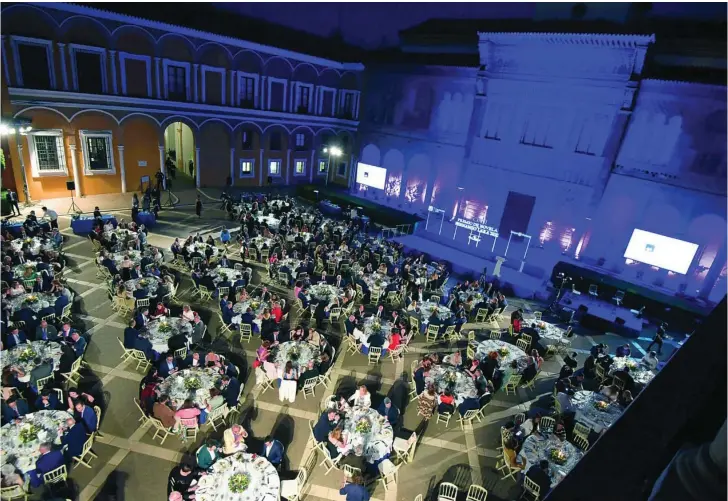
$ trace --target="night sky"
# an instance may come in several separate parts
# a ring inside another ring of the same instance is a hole
[[[572,4],[500,3],[479,2],[475,3],[349,3],[342,2],[325,3],[216,3],[219,8],[235,11],[244,15],[261,18],[271,22],[326,37],[338,29],[342,31],[346,42],[366,48],[372,48],[396,44],[398,31],[434,18],[526,18],[552,16],[561,17],[568,14]],[[652,11],[654,15],[725,19],[726,3],[654,3]],[[590,9],[602,13],[607,9],[625,10],[629,4],[588,4]]]

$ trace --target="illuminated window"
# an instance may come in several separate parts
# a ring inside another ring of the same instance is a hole
[[[240,159],[240,178],[247,178],[254,177],[254,159]]]
[[[304,160],[295,160],[294,169],[294,176],[305,176],[306,172],[306,161]]]

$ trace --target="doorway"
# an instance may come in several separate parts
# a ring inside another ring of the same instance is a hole
[[[164,136],[165,144],[165,160],[168,166],[171,164],[175,166],[175,174],[173,177],[168,171],[168,176],[179,181],[194,181],[195,175],[195,150],[194,137],[191,128],[183,122],[173,122],[165,130]]]

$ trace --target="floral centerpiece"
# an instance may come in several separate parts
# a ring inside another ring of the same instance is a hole
[[[161,333],[168,333],[172,331],[172,326],[165,320],[163,320],[159,322],[158,331]]]
[[[546,323],[542,321],[538,324],[539,329],[543,329],[542,330],[546,328]]]
[[[24,302],[27,303],[35,303],[39,301],[39,299],[37,295],[29,295],[25,297]]]
[[[561,449],[556,448],[551,450],[549,456],[552,461],[557,464],[561,465],[565,464],[568,458],[567,454]]]
[[[371,326],[372,332],[375,333],[380,333],[382,328],[381,325],[382,324],[378,321],[374,321]]]
[[[503,357],[507,356],[510,352],[508,348],[504,347],[502,347],[498,349],[498,353]]]
[[[370,432],[371,432],[372,427],[371,423],[367,418],[363,417],[357,423],[355,427],[355,431],[358,433],[366,434]]]
[[[144,287],[146,287],[150,283],[148,279],[141,279],[139,282],[140,285]]]
[[[297,361],[300,357],[300,351],[298,347],[294,345],[290,347],[290,348],[287,352],[288,357],[290,361]]]
[[[259,302],[255,301],[254,301],[250,303],[250,307],[254,310],[257,310],[259,308],[260,304]]]
[[[457,379],[457,373],[454,371],[446,371],[443,376],[443,380],[449,385],[453,385],[456,383]]]
[[[250,477],[246,474],[242,473],[238,473],[233,475],[229,478],[228,485],[230,492],[238,494],[244,492],[248,487],[250,483]]]
[[[30,347],[26,347],[23,351],[22,350],[18,356],[18,360],[22,362],[28,362],[34,359],[37,355],[35,351]]]
[[[32,423],[25,423],[21,428],[19,434],[19,438],[22,444],[26,444],[34,441],[38,439],[38,434],[41,430],[39,427]]]
[[[200,378],[196,376],[186,377],[184,381],[184,386],[187,390],[191,391],[195,391],[202,387],[202,384]]]
[[[633,360],[627,360],[625,363],[625,367],[629,369],[636,369],[637,367],[637,363]]]
[[[609,405],[607,402],[603,401],[599,400],[601,401],[597,401],[594,403],[594,407],[598,410],[602,411],[606,411]]]

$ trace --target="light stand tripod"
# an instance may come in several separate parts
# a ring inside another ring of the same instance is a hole
[[[75,182],[73,181],[66,182],[67,190],[70,191],[71,195],[72,202],[66,214],[77,213],[82,212],[80,208],[75,203],[74,197],[75,187]]]
[[[176,198],[173,194],[171,188],[167,187],[169,188],[166,190],[168,197],[167,195],[167,199],[162,206],[162,207],[169,208],[175,208],[175,205],[174,198]]]

